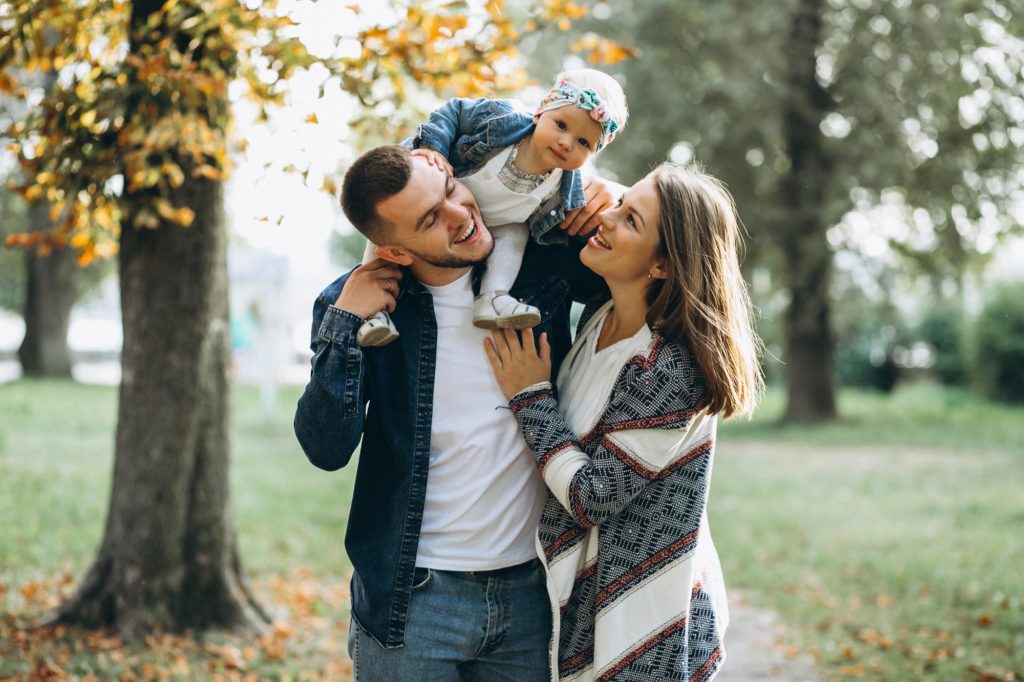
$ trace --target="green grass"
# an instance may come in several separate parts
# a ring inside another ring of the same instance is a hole
[[[0,477],[5,493],[0,500],[0,517],[16,521],[0,527],[0,554],[5,578],[14,582],[40,575],[64,564],[77,571],[86,568],[100,539],[111,482],[117,392],[114,388],[46,381],[22,381],[0,386]],[[278,394],[276,415],[268,421],[263,417],[257,390],[237,388],[232,397],[232,491],[243,559],[248,569],[257,574],[284,574],[299,564],[343,576],[351,569],[342,544],[347,516],[354,466],[330,474],[310,466],[291,432],[291,418],[300,390],[291,386]]]
[[[743,591],[754,603],[777,610],[789,626],[793,647],[813,654],[827,679],[920,680],[1024,680],[1024,409],[990,404],[965,392],[911,385],[891,396],[849,391],[840,394],[841,421],[811,427],[777,426],[783,396],[773,391],[753,422],[730,422],[721,428],[709,515],[729,587]],[[344,657],[344,633],[320,622],[344,621],[347,607],[343,585],[350,568],[344,553],[343,539],[354,467],[330,474],[311,467],[292,438],[290,420],[298,389],[282,390],[274,418],[262,418],[257,391],[240,387],[233,394],[233,494],[243,559],[261,597],[306,629],[291,637],[282,659],[257,654],[245,670],[267,679],[309,676]],[[117,397],[115,389],[60,382],[23,381],[0,386],[0,607],[8,618],[24,618],[40,608],[19,589],[25,584],[77,581],[99,542],[109,491]],[[162,659],[128,649],[120,663],[105,653],[80,653],[63,669],[114,677]],[[203,671],[224,670],[224,658],[202,649],[187,653]],[[25,673],[19,662],[0,660],[0,676]],[[206,640],[245,651],[245,641],[214,638]]]
[[[1024,409],[990,404],[965,393],[912,385],[891,396],[845,391],[839,401],[844,420],[814,427],[778,426],[775,422],[782,409],[782,397],[774,393],[753,423],[728,423],[721,429],[710,507],[710,519],[729,586],[747,591],[754,602],[777,610],[791,626],[796,647],[814,654],[831,679],[928,680],[1024,680]]]

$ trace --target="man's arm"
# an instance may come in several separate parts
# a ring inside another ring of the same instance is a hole
[[[347,465],[362,436],[367,395],[365,361],[362,349],[356,341],[356,334],[365,317],[383,308],[393,310],[401,271],[378,258],[351,272],[341,280],[341,291],[334,303],[322,294],[314,305],[311,341],[312,358],[310,380],[298,402],[294,422],[294,428],[298,441],[309,459],[316,467],[332,471]]]
[[[586,176],[584,180],[584,193],[586,204],[582,207],[568,212],[560,227],[571,235],[587,235],[597,227],[599,219],[599,213],[611,207],[620,198],[627,188],[624,185],[595,176]]]

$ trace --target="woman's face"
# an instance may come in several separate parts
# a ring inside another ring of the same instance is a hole
[[[600,214],[600,222],[598,228],[588,241],[580,256],[583,263],[610,283],[648,281],[650,276],[659,276],[662,259],[658,256],[660,211],[659,200],[654,179],[649,176],[627,190],[616,206]]]

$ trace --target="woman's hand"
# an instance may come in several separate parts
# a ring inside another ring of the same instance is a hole
[[[485,350],[503,394],[509,399],[530,385],[549,380],[551,373],[551,354],[546,332],[540,336],[539,351],[535,344],[532,329],[523,330],[520,335],[513,330],[494,329],[492,333],[492,339],[484,339]]]

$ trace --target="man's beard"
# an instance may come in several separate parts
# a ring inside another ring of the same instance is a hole
[[[445,256],[429,256],[414,250],[407,249],[420,260],[430,265],[441,268],[456,269],[468,267],[482,263],[486,261],[494,250],[494,242],[492,238],[490,247],[485,254],[477,258],[471,259],[447,255]]]

